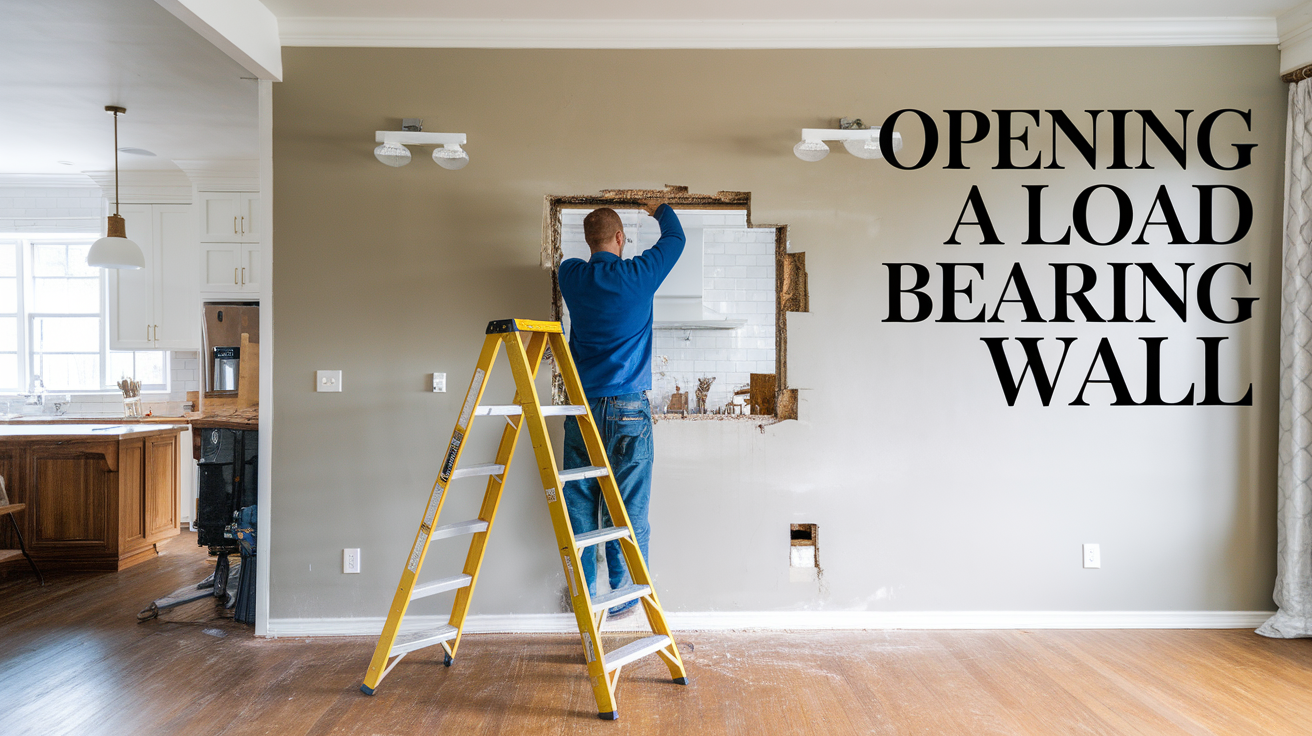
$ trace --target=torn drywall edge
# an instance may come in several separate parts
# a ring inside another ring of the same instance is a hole
[[[1275,611],[828,611],[718,611],[710,612],[666,612],[666,619],[674,631],[778,630],[876,630],[899,629],[922,630],[1109,629],[1252,629],[1264,623]],[[379,636],[386,619],[382,617],[357,617],[353,618],[286,618],[269,620],[268,637],[275,638],[334,636]],[[509,615],[470,615],[466,620],[464,634],[500,633],[505,634],[554,633],[577,635],[577,621],[572,614],[513,614]],[[417,627],[445,625],[448,616],[408,616],[406,622]],[[646,630],[640,617],[636,621],[607,622],[605,632]]]

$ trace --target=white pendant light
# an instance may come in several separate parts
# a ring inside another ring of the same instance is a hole
[[[145,267],[145,259],[139,246],[134,242],[127,239],[125,221],[119,214],[119,183],[118,158],[117,115],[126,112],[125,108],[117,106],[106,106],[105,110],[114,115],[115,172],[115,214],[108,216],[107,235],[96,241],[88,251],[87,262],[90,267],[125,269],[140,269]]]

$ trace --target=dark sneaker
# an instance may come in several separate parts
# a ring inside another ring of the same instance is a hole
[[[608,609],[608,619],[611,620],[623,619],[636,614],[639,601],[635,599],[621,605]]]

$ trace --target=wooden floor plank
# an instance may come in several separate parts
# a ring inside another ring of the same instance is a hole
[[[44,589],[19,567],[0,576],[0,732],[46,736],[151,733],[226,736],[265,733],[292,736],[361,736],[426,733],[610,736],[675,733],[720,736],[867,734],[988,735],[1115,734],[1308,734],[1312,720],[1312,640],[1266,640],[1248,631],[983,631],[695,632],[678,635],[691,685],[673,685],[662,662],[652,656],[624,667],[619,685],[619,721],[599,721],[577,635],[479,635],[466,637],[454,666],[444,667],[440,647],[411,653],[370,698],[357,690],[375,642],[366,637],[261,640],[210,601],[195,602],[138,625],[134,616],[146,603],[207,575],[214,563],[186,532],[161,547],[161,556],[119,573],[52,573]],[[613,650],[632,636],[608,633],[605,644]]]

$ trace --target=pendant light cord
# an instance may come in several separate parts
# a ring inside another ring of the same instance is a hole
[[[119,210],[119,175],[118,154],[117,121],[118,111],[113,112],[114,124],[114,136],[115,158],[115,215],[120,217]]]

